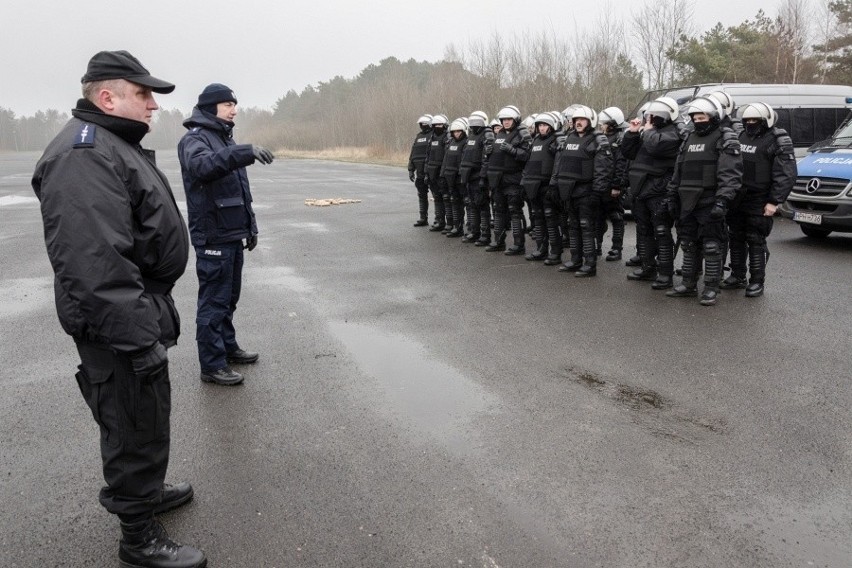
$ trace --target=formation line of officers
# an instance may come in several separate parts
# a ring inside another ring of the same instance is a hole
[[[625,206],[629,206],[636,221],[637,254],[625,262],[636,269],[627,275],[628,280],[649,282],[654,290],[665,290],[668,297],[698,297],[698,282],[703,273],[702,305],[716,305],[721,289],[744,289],[747,297],[762,296],[769,253],[767,242],[777,207],[786,200],[798,176],[792,141],[786,131],[776,126],[777,114],[768,104],[757,102],[735,108],[733,99],[722,90],[688,101],[683,117],[677,101],[664,96],[644,104],[629,123],[620,109],[612,106],[598,113],[586,105],[573,104],[561,112],[542,112],[523,119],[517,106],[504,106],[491,122],[482,110],[450,122],[444,114],[420,116],[408,164],[409,177],[417,189],[420,216],[414,224],[504,255],[524,255],[528,261],[540,261],[581,278],[594,277],[608,223],[612,225],[611,248],[604,259],[614,262],[622,260]],[[674,258],[682,251],[681,282],[674,285]],[[430,191],[434,202],[434,222],[428,221]],[[535,247],[528,252],[526,234],[530,233]],[[727,256],[732,274],[723,279]],[[563,262],[563,248],[568,248],[568,259]]]

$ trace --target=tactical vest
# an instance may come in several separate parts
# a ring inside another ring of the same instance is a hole
[[[680,196],[682,213],[688,213],[702,202],[712,201],[718,185],[718,157],[717,146],[722,136],[721,126],[705,136],[698,136],[695,132],[691,133],[683,146],[680,168],[680,182],[678,190]]]
[[[410,158],[412,162],[425,162],[432,137],[431,132],[418,133],[412,146]]]
[[[493,134],[490,130],[486,128],[478,135],[474,137],[468,138],[463,150],[461,160],[459,172],[463,183],[467,183],[478,179],[482,164],[486,144],[490,138],[493,138]]]
[[[457,141],[455,139],[451,138],[447,145],[443,165],[443,175],[449,179],[454,177],[458,173],[463,151],[467,144],[467,137],[463,137]]]
[[[494,144],[495,149],[489,160],[488,169],[489,172],[517,173],[522,171],[524,166],[524,162],[518,160],[509,153],[497,150],[505,142],[515,146],[515,142],[522,137],[521,128],[517,127],[508,133],[504,131],[499,132],[495,137]]]
[[[764,193],[770,189],[772,182],[772,168],[774,157],[772,150],[775,144],[775,135],[770,129],[757,138],[751,138],[744,130],[739,136],[743,166],[743,172],[742,183],[747,193]]]
[[[430,178],[435,179],[439,177],[442,164],[445,153],[447,138],[446,133],[439,135],[433,135],[430,144],[428,158],[426,164],[426,171]]]
[[[551,177],[555,158],[554,154],[550,152],[550,147],[555,138],[552,133],[543,138],[538,136],[533,139],[529,158],[525,165],[523,172],[523,176],[525,180],[546,180]]]
[[[581,138],[575,131],[566,137],[564,149],[560,154],[559,169],[556,177],[561,180],[569,180],[579,183],[591,183],[594,179],[594,162],[596,147],[596,138],[594,133],[590,132]]]

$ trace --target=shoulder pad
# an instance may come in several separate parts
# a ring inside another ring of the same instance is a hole
[[[601,133],[596,133],[595,138],[596,143],[599,151],[602,151],[607,154],[611,154],[612,149],[609,140],[605,134]]]
[[[486,140],[493,141],[495,138],[493,131],[489,128],[487,128],[484,132],[484,137]]]
[[[794,154],[794,149],[792,140],[786,130],[778,127],[773,127],[771,130],[776,140],[777,147],[776,154]]]
[[[95,146],[95,136],[97,128],[94,124],[83,122],[75,135],[73,148],[91,148]]]
[[[741,145],[737,134],[729,127],[722,127],[721,129],[722,135],[720,141],[721,150],[724,152],[735,155],[739,154],[741,150]]]
[[[521,139],[524,141],[530,141],[531,143],[532,137],[527,128],[522,126],[518,128],[521,135]]]

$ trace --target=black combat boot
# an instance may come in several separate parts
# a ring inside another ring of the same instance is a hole
[[[583,261],[582,266],[575,272],[575,277],[591,277],[596,275],[597,249],[598,243],[596,239],[596,233],[595,224],[589,220],[583,219],[581,222],[581,237],[583,257]]]
[[[749,263],[750,281],[745,291],[745,297],[758,297],[763,295],[764,291],[764,286],[766,262],[768,255],[768,250],[765,244],[757,244],[749,243],[748,251],[749,253]]]
[[[621,260],[622,256],[623,243],[625,227],[623,218],[618,217],[612,219],[613,234],[612,239],[612,246],[606,258],[607,261],[614,261]]]
[[[632,267],[638,267],[642,266],[642,264],[641,257],[637,254],[628,259],[625,263],[625,266]]]
[[[480,231],[481,221],[479,208],[472,204],[471,204],[469,208],[468,223],[470,232],[462,238],[462,242],[471,243],[475,242],[479,239],[481,234]]]
[[[543,264],[550,266],[561,264],[561,260],[563,245],[561,230],[559,224],[559,218],[558,214],[552,210],[548,210],[550,214],[546,216],[546,222],[549,253]]]
[[[651,286],[653,290],[660,290],[672,288],[673,282],[673,244],[671,231],[666,225],[660,225],[655,228],[658,246],[657,264],[658,274]]]
[[[739,289],[746,288],[747,284],[746,273],[746,242],[738,240],[731,240],[729,244],[731,274],[720,283],[720,289]]]
[[[207,566],[207,561],[203,552],[195,548],[172,541],[160,523],[151,517],[137,522],[121,523],[122,536],[119,546],[119,560],[122,568],[203,568]]]
[[[666,293],[667,297],[693,297],[697,296],[697,284],[696,261],[697,259],[695,242],[684,242],[682,245],[683,256],[682,275],[682,282]]]
[[[194,493],[191,485],[187,482],[183,482],[173,485],[164,483],[162,493],[162,498],[160,503],[154,507],[154,514],[161,514],[177,508],[189,502],[192,498]]]
[[[415,227],[428,226],[428,196],[419,197],[418,196],[419,208],[419,218],[414,224]]]
[[[434,221],[429,230],[433,232],[438,232],[443,231],[446,225],[445,220],[445,205],[441,197],[435,196],[435,205],[434,210],[435,216]]]
[[[706,306],[711,306],[717,303],[719,293],[719,286],[722,270],[721,245],[715,241],[705,242],[704,249],[704,259],[705,269],[704,280],[705,286],[700,300],[700,304]]]
[[[606,258],[605,256],[605,261],[618,261],[622,259],[622,249],[612,249],[608,251]]]
[[[509,256],[522,255],[525,253],[525,239],[524,222],[521,217],[513,216],[511,219],[511,226],[513,241],[513,245],[507,248],[504,254]]]
[[[637,246],[642,263],[641,268],[627,275],[627,280],[638,281],[655,281],[657,274],[656,261],[652,254],[653,247],[651,243],[654,237],[648,236],[643,236],[637,244]]]
[[[541,261],[545,260],[548,254],[548,241],[546,237],[546,230],[540,218],[533,227],[532,234],[533,239],[536,244],[536,250],[533,252],[525,256],[526,260],[531,261]]]
[[[492,240],[485,249],[486,252],[493,252],[505,250],[506,226],[506,219],[503,211],[499,208],[495,208],[493,222],[494,226],[493,231],[493,236]]]

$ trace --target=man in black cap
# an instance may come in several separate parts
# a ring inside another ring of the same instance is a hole
[[[100,492],[100,503],[121,520],[122,536],[118,552],[122,566],[153,568],[206,567],[206,558],[200,550],[173,542],[153,516],[189,502],[194,492],[188,482],[174,486],[163,484],[169,460],[171,403],[167,348],[176,344],[180,326],[171,291],[187,264],[188,244],[184,222],[164,174],[156,167],[153,152],[141,149],[140,142],[149,130],[153,112],[159,108],[152,93],[172,93],[175,85],[151,76],[142,64],[127,51],[101,52],[92,57],[82,81],[83,97],[72,111],[73,117],[47,147],[34,172],[32,184],[41,206],[47,252],[55,274],[54,289],[58,316],[63,329],[74,338],[81,361],[76,381],[99,427],[105,485]]]
[[[228,364],[251,364],[258,360],[259,354],[242,350],[237,343],[233,315],[240,297],[244,247],[251,251],[256,247],[258,231],[252,205],[252,198],[245,167],[256,162],[270,164],[274,156],[263,147],[247,144],[236,144],[232,137],[237,100],[232,90],[223,84],[214,83],[207,86],[199,96],[191,117],[183,123],[189,130],[180,141],[178,151],[185,191],[191,240],[196,252],[196,270],[199,282],[196,324],[196,336],[202,381],[225,385],[236,385],[243,381],[242,375],[232,370]]]

